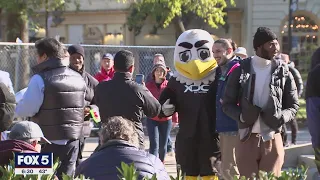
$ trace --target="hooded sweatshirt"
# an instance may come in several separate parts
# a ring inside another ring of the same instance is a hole
[[[107,81],[112,79],[114,75],[115,72],[113,66],[108,72],[103,68],[101,66],[101,71],[94,76],[99,82],[103,81]]]
[[[38,153],[34,147],[30,144],[24,141],[20,140],[8,140],[4,141],[0,141],[0,166],[4,166],[9,164],[10,160],[14,159],[13,158],[13,153],[18,152],[34,153]]]

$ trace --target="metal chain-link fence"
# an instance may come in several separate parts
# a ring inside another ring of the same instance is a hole
[[[152,69],[153,61],[153,56],[158,53],[164,54],[166,65],[173,69],[174,69],[173,59],[174,47],[172,46],[120,46],[98,45],[82,45],[85,50],[85,67],[86,71],[92,75],[94,75],[99,72],[100,68],[100,61],[102,56],[106,53],[110,53],[113,55],[120,50],[128,50],[134,53],[135,59],[135,73],[144,74],[146,78]],[[33,72],[31,68],[37,64],[36,57],[36,51],[33,43],[28,43],[19,44],[15,43],[0,43],[0,70],[6,71],[10,73],[11,80],[12,80],[15,92],[16,92],[26,87]]]

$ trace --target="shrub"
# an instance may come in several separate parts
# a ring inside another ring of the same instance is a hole
[[[303,166],[300,167],[302,168],[290,169],[287,171],[283,171],[280,177],[275,177],[273,173],[266,173],[261,171],[259,174],[261,180],[304,180],[308,177],[307,176],[306,174],[308,169]],[[22,180],[20,179],[27,180],[49,180],[54,179],[54,174],[46,175],[16,175],[14,172],[14,161],[10,161],[10,164],[4,167],[0,167],[0,173],[2,173],[2,175],[1,180]],[[117,168],[119,172],[119,180],[138,180],[138,175],[139,175],[135,168],[133,163],[129,165],[125,163],[122,162],[120,168]],[[63,176],[63,180],[85,180],[85,178],[82,174],[81,176],[77,178],[73,178],[64,174]],[[170,176],[171,180],[182,180],[182,176],[180,171],[177,177]],[[144,177],[143,180],[157,180],[156,175],[152,175],[154,176],[150,178],[148,177]],[[59,166],[60,162],[56,161],[54,165],[54,172]],[[250,179],[245,177],[241,177],[240,180],[245,180]],[[234,180],[237,180],[237,177],[235,177]]]

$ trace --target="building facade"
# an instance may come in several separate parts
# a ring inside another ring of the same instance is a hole
[[[254,53],[252,46],[253,36],[259,26],[266,26],[272,29],[278,36],[282,52],[288,53],[288,24],[289,4],[289,0],[246,0],[244,23],[247,26],[242,30],[246,32],[244,35],[243,45],[247,48],[249,55]],[[317,46],[318,48],[320,31],[319,32],[320,20],[320,0],[299,0],[297,6],[297,10],[293,12],[292,31],[292,45],[291,58],[299,64],[299,61],[304,63],[300,63],[300,69],[304,69],[309,67],[309,63],[310,57],[314,50]]]
[[[129,6],[129,3],[120,3],[116,0],[107,1],[101,0],[81,0],[80,9],[77,10],[72,4],[68,6],[68,10],[62,15],[65,19],[62,23],[55,27],[52,27],[49,16],[49,37],[59,37],[62,42],[71,44],[75,43],[90,44],[124,45],[149,46],[161,46],[174,45],[176,38],[174,26],[172,24],[167,28],[159,30],[156,34],[152,34],[153,22],[148,18],[142,29],[140,34],[136,36],[125,26],[128,13],[126,10]],[[215,37],[226,37],[234,39],[239,44],[241,44],[243,40],[241,35],[243,27],[242,19],[243,17],[244,5],[240,4],[238,6],[227,8],[228,16],[226,25],[217,29],[211,28],[204,23],[200,23],[195,20],[190,23],[187,28],[200,28],[205,29]],[[43,16],[35,20],[43,25],[45,21]]]

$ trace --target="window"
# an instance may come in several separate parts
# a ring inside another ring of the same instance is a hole
[[[296,15],[298,16],[294,16],[293,21],[291,26],[292,28],[292,45],[293,51],[299,51],[304,48],[305,48],[307,44],[312,44],[317,45],[318,43],[318,34],[319,28],[315,21],[308,17],[301,15]],[[288,47],[288,22],[286,22],[283,27],[281,32],[283,36],[282,41],[282,49],[283,51],[287,51]]]
[[[293,19],[291,27],[292,29],[292,35],[291,39],[292,43],[292,48],[291,52],[288,52],[288,21],[284,24],[281,31],[282,37],[282,51],[285,53],[290,54],[290,60],[295,62],[297,68],[301,71],[308,71],[309,65],[309,60],[311,56],[314,51],[314,48],[318,46],[319,38],[319,28],[317,24],[314,20],[309,17],[302,15],[295,15]]]

